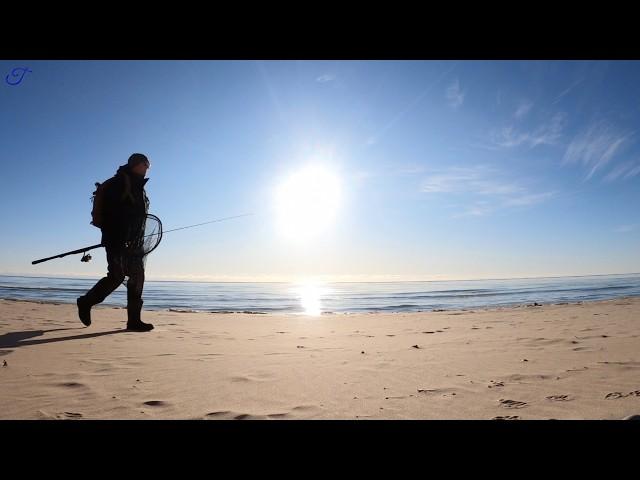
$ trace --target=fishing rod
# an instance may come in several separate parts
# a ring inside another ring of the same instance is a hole
[[[197,224],[187,226],[165,231],[162,233],[168,233],[174,231],[190,228],[202,225],[218,222],[231,219],[238,218],[246,216],[255,215],[252,213],[246,213],[248,214],[243,214],[235,216],[227,217]],[[156,235],[154,234],[149,234],[152,235]]]
[[[161,222],[159,218],[153,215],[147,214],[147,220],[151,219],[154,220],[155,228],[159,231],[141,237],[144,239],[150,237],[157,236],[157,242],[151,247],[145,244],[144,255],[146,255],[156,248],[160,241],[163,234],[171,232],[222,221],[253,215],[253,212],[239,215],[217,219],[197,224],[177,228],[163,232]],[[85,252],[105,246],[102,243],[98,244],[75,250],[49,257],[32,261],[32,265],[38,264],[50,260],[64,257],[69,255],[83,253],[82,262],[87,262],[91,260],[91,256]]]

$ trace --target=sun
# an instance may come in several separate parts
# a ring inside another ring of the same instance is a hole
[[[340,205],[341,195],[339,177],[329,169],[323,166],[313,165],[304,168],[288,176],[277,188],[275,198],[278,231],[286,237],[296,239],[306,239],[324,232],[333,224]]]

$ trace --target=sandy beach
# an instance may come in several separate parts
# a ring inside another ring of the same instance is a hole
[[[143,311],[143,319],[156,325],[152,332],[137,333],[125,331],[126,311],[120,308],[94,307],[92,326],[84,327],[77,318],[75,305],[0,300],[0,419],[517,419],[620,419],[640,413],[640,297],[630,297],[596,302],[418,313],[328,314],[317,316],[274,314],[222,314],[163,311]]]

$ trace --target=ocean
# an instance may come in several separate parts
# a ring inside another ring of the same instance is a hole
[[[288,283],[255,283],[156,281],[145,281],[143,297],[145,309],[214,312],[287,313],[306,314],[376,312],[408,312],[482,308],[498,306],[579,302],[640,295],[640,274],[627,274],[517,279],[413,282],[352,282],[299,285]],[[0,275],[0,298],[75,304],[75,299],[91,288],[98,279],[34,277]],[[102,305],[126,307],[126,286],[120,285]]]

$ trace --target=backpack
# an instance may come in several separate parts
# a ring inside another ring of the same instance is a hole
[[[101,183],[95,182],[96,189],[93,193],[91,199],[93,206],[91,213],[92,219],[91,224],[98,228],[102,228],[104,199],[105,185],[106,182]]]
[[[117,181],[118,175],[117,175],[101,183],[99,182],[95,182],[96,189],[93,193],[91,199],[93,206],[91,213],[92,219],[91,224],[98,228],[102,229],[104,220],[104,211],[105,197],[107,186],[113,184],[114,181]],[[120,201],[124,202],[128,200],[132,203],[136,202],[131,192],[131,186],[129,177],[126,175],[122,175],[124,183],[124,187]],[[149,202],[143,188],[143,198],[146,210],[148,210]]]

